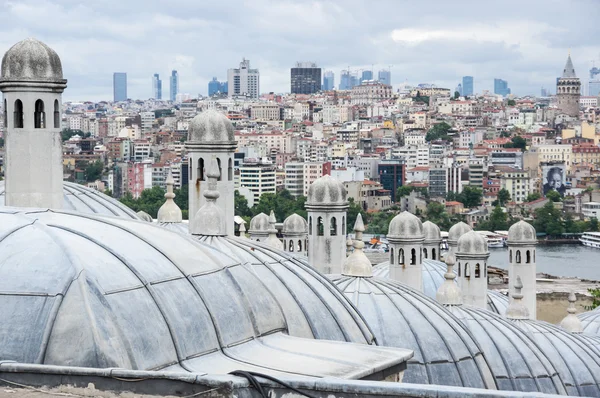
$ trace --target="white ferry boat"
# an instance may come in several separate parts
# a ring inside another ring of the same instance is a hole
[[[489,231],[476,231],[485,238],[488,244],[488,248],[500,248],[504,247],[504,242],[503,237],[499,235],[491,232]]]
[[[600,232],[586,232],[578,239],[584,244],[582,245],[598,248],[600,248]]]

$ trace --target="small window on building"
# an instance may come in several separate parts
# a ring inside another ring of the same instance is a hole
[[[402,249],[399,250],[398,261],[399,259],[398,264],[400,265],[404,265],[405,261],[404,260],[404,250]]]
[[[478,262],[475,266],[475,278],[479,278],[481,276],[480,273],[480,265]]]
[[[218,169],[219,171],[219,176],[217,180],[217,181],[221,181],[222,179],[222,172],[221,159],[219,158],[217,158]]]
[[[433,260],[437,260],[436,255],[436,250],[434,247],[432,250],[431,259]]]
[[[313,235],[313,228],[312,217],[313,216],[309,217],[309,235]]]
[[[198,163],[198,167],[197,171],[198,175],[198,180],[203,181],[204,181],[204,160],[203,158],[199,158]]]
[[[60,106],[58,100],[55,100],[54,103],[54,112],[53,114],[54,128],[60,128]]]
[[[332,217],[330,221],[330,236],[336,236],[337,234],[337,221],[335,217]]]
[[[428,257],[427,253],[427,249],[424,248],[423,251],[423,255],[426,260]]]
[[[45,117],[44,102],[40,99],[39,99],[35,102],[34,117],[34,128],[45,128]]]
[[[391,248],[390,251],[390,264],[394,264],[394,248]]]
[[[516,253],[516,263],[521,263],[521,254],[520,250],[517,250]]]
[[[289,243],[289,252],[294,252],[294,244],[293,240],[290,240]]]
[[[24,121],[23,104],[21,100],[17,99],[15,102],[13,116],[14,114],[14,128],[23,128]]]
[[[526,262],[527,264],[531,263],[531,254],[530,250],[527,250],[526,253]]]
[[[233,163],[231,157],[228,161],[228,181],[232,181],[233,179]]]
[[[411,249],[411,258],[410,265],[416,265],[417,260],[416,255],[416,251],[413,247],[413,249]]]
[[[317,230],[318,228],[317,235],[320,236],[324,236],[324,226],[322,217],[318,217],[317,224]]]
[[[298,240],[298,250],[296,251],[301,252],[302,252],[302,240]]]
[[[5,128],[8,127],[8,123],[7,108],[7,101],[5,98],[3,106],[3,112],[4,126]]]
[[[465,263],[464,268],[464,277],[466,278],[470,278],[470,272],[469,263]]]

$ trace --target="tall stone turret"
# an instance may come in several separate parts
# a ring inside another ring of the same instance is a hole
[[[463,303],[486,309],[487,307],[487,261],[490,255],[485,237],[474,231],[470,231],[463,235],[459,238],[455,255],[458,267],[457,274],[459,283],[463,296]]]
[[[450,228],[448,232],[448,236],[447,240],[449,252],[456,253],[459,238],[463,235],[473,230],[469,225],[461,221]]]
[[[346,214],[348,207],[347,192],[342,183],[328,175],[324,175],[311,184],[309,188],[307,201],[305,206],[308,212],[309,233],[308,242],[309,240],[308,251],[309,263],[318,270],[326,274],[341,274],[342,265],[346,257]]]
[[[423,245],[423,253],[424,259],[439,260],[440,258],[440,246],[442,241],[441,232],[438,226],[430,221],[427,221],[423,223],[424,240]]]
[[[63,176],[61,126],[61,97],[67,82],[63,77],[61,61],[57,53],[45,44],[33,38],[29,38],[16,44],[7,51],[2,60],[0,79],[0,91],[4,93],[5,153],[6,206],[52,208],[57,209],[63,207]]]
[[[283,223],[282,233],[284,246],[284,250],[292,253],[296,253],[307,257],[308,231],[308,223],[304,218],[294,213],[286,218]]]
[[[211,158],[215,157],[219,174],[216,189],[220,194],[217,204],[224,212],[227,235],[234,236],[234,193],[233,160],[236,144],[233,125],[225,115],[215,110],[207,110],[194,117],[189,123],[188,136],[185,147],[188,152],[189,160],[189,216],[196,214],[199,209],[206,201],[203,192],[207,187],[207,171]]]
[[[509,276],[509,291],[513,291],[517,278],[521,278],[523,285],[523,303],[527,308],[531,319],[536,319],[536,249],[537,241],[535,228],[530,224],[524,221],[520,221],[510,227],[507,242],[508,246],[509,264],[508,270]],[[512,295],[510,300],[512,303]]]
[[[390,259],[390,278],[404,283],[420,291],[423,291],[423,272],[422,267],[424,234],[423,229],[423,225],[419,218],[409,212],[405,211],[394,217],[390,223],[387,237],[390,247],[389,251]]]
[[[580,108],[581,83],[579,78],[577,78],[573,65],[570,54],[569,55],[562,75],[557,82],[557,103],[559,110],[563,113],[573,117],[579,116]]]

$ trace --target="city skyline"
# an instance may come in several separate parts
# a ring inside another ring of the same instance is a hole
[[[386,8],[385,16],[368,11],[376,5],[355,1],[313,2],[308,6],[298,1],[279,3],[260,0],[249,5],[177,3],[165,10],[158,1],[151,1],[133,16],[125,12],[132,4],[117,4],[111,8],[91,3],[72,5],[70,0],[40,3],[26,0],[8,4],[0,17],[0,51],[5,51],[22,36],[33,36],[52,45],[63,58],[70,89],[64,100],[107,100],[111,98],[111,70],[128,72],[128,94],[130,98],[149,99],[148,79],[158,70],[162,76],[174,69],[186,77],[179,90],[192,95],[207,94],[208,82],[215,76],[221,76],[244,57],[261,71],[261,92],[289,92],[289,66],[299,59],[310,59],[339,76],[350,65],[352,69],[373,69],[374,73],[391,65],[394,87],[407,80],[409,84],[430,83],[453,89],[462,76],[475,76],[477,92],[493,89],[493,78],[500,76],[510,83],[512,91],[517,95],[538,94],[540,87],[553,87],[570,48],[577,75],[584,79],[600,51],[600,45],[594,41],[599,29],[595,23],[594,2],[585,1],[569,4],[569,11],[577,20],[577,29],[573,29],[573,18],[556,19],[551,16],[564,11],[562,4],[541,2],[509,2],[485,8],[455,2],[429,7],[425,5],[403,5],[381,0],[379,6]],[[406,17],[400,25],[394,16],[398,7]],[[523,10],[518,17],[510,13],[511,3]],[[338,32],[354,32],[352,37]],[[280,21],[267,24],[256,21]],[[457,12],[464,7],[468,12]]]

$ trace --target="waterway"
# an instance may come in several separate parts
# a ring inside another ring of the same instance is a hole
[[[566,245],[558,244],[556,245],[538,245],[536,248],[536,258],[537,272],[540,272],[556,276],[571,277],[600,281],[600,249],[591,248],[581,245],[576,245],[568,244]],[[507,248],[491,248],[488,264],[500,268],[507,269],[509,260]]]

